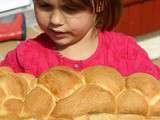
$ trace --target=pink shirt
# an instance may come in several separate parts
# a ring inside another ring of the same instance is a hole
[[[40,75],[41,73],[50,67],[59,65],[63,65],[71,67],[75,69],[76,70],[80,70],[85,68],[89,66],[99,65],[103,65],[108,66],[115,68],[123,75],[127,75],[138,72],[142,72],[147,73],[152,75],[158,79],[160,79],[160,68],[153,64],[149,58],[146,52],[139,46],[138,46],[136,42],[132,37],[124,35],[119,33],[109,32],[99,32],[98,37],[99,37],[99,41],[97,49],[94,54],[93,54],[88,58],[84,60],[72,60],[62,56],[54,49],[54,45],[46,34],[42,34],[37,37],[36,38],[27,40],[19,44],[16,49],[13,50],[8,53],[6,57],[1,63],[2,66],[8,66],[12,67],[15,72],[23,72],[30,73],[36,76]],[[84,52],[86,51],[81,51]]]

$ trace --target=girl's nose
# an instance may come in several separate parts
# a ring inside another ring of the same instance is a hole
[[[59,27],[63,25],[64,25],[64,17],[62,13],[58,10],[56,10],[53,12],[52,13],[50,17],[50,23],[52,26],[53,27]]]

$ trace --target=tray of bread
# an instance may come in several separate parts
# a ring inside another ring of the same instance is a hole
[[[101,66],[96,66],[85,68],[84,70],[77,72],[70,68],[62,66],[59,66],[50,68],[37,77],[27,73],[14,73],[10,68],[6,67],[0,67],[0,120],[160,120],[160,81],[156,79],[152,76],[148,74],[144,73],[135,73],[128,76],[123,76],[116,70],[114,68]]]

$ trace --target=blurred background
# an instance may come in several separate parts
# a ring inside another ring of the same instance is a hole
[[[156,64],[160,65],[160,17],[159,13],[160,9],[160,0],[122,0],[123,6],[123,11],[122,16],[119,23],[118,24],[114,29],[114,31],[121,32],[132,36],[135,37],[139,45],[144,48],[147,52],[149,56],[153,61]],[[0,59],[3,59],[7,52],[13,49],[22,41],[28,38],[31,38],[36,36],[40,33],[42,32],[36,22],[33,9],[34,9],[32,0],[0,0],[0,54]]]

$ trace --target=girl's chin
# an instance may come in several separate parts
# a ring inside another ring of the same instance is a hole
[[[75,43],[74,41],[76,41],[74,39],[68,36],[64,37],[60,37],[50,36],[50,37],[56,45],[61,46],[67,46],[71,45]]]
[[[53,41],[56,45],[61,46],[68,46],[72,44],[72,42],[68,40],[60,39],[56,40],[55,38]]]

